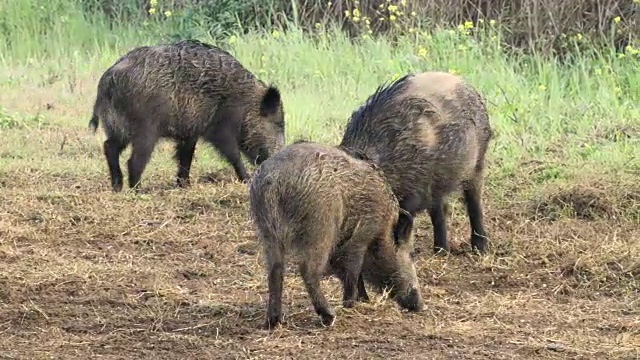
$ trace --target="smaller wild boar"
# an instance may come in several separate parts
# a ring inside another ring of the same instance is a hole
[[[400,203],[400,207],[414,216],[420,211],[428,210],[433,227],[434,241],[434,252],[448,250],[445,214],[448,207],[444,198],[455,190],[462,189],[470,222],[472,248],[485,253],[487,244],[483,218],[482,196],[485,155],[492,133],[485,104],[479,93],[458,76],[442,72],[427,72],[416,74],[409,74],[387,85],[380,86],[350,118],[339,146],[354,156],[364,156],[380,167]]]
[[[322,275],[333,274],[343,283],[343,305],[350,308],[357,300],[368,301],[363,281],[371,282],[377,289],[388,287],[399,305],[411,311],[421,311],[423,304],[416,271],[410,255],[413,249],[412,232],[412,217],[406,212],[400,210],[396,198],[372,164],[354,158],[336,148],[305,141],[298,141],[277,152],[257,168],[249,186],[250,212],[264,251],[268,281],[269,297],[266,326],[270,328],[281,322],[281,304],[286,255],[294,250],[301,258],[299,270],[315,310],[324,326],[332,326],[335,316],[319,286]]]
[[[284,145],[284,115],[280,93],[276,87],[266,85],[245,68],[229,53],[211,45],[194,40],[183,40],[170,44],[138,47],[130,51],[104,72],[99,81],[92,117],[89,124],[95,132],[101,119],[107,139],[103,147],[110,173],[113,191],[122,191],[123,182],[119,159],[121,153],[131,142],[133,151],[128,161],[129,187],[136,188],[159,138],[170,138],[176,141],[176,159],[178,163],[177,182],[179,186],[187,186],[193,157],[197,141],[202,137],[216,148],[233,167],[238,178],[242,181],[247,181],[249,176],[241,160],[241,152],[258,165]]]

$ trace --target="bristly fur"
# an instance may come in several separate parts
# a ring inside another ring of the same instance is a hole
[[[408,84],[407,80],[414,76],[414,73],[409,73],[393,81],[384,83],[377,87],[374,93],[368,97],[364,104],[360,106],[357,110],[352,113],[348,125],[358,128],[362,122],[366,122],[373,117],[373,115],[381,109],[385,109],[391,102],[396,101],[398,94],[406,90]]]
[[[226,54],[231,55],[231,54],[224,50],[214,45],[207,43],[201,41],[196,39],[183,39],[172,43],[173,45],[182,47],[189,46],[202,47],[226,53]],[[172,44],[168,44],[166,45],[170,45]]]
[[[342,280],[344,287],[344,304],[348,307],[358,300],[367,298],[364,281],[369,282],[380,290],[386,286],[392,288],[391,294],[400,305],[410,310],[419,311],[422,304],[415,268],[410,256],[413,246],[411,233],[413,217],[399,209],[397,199],[382,177],[367,163],[354,158],[340,149],[304,140],[298,140],[272,156],[257,168],[249,188],[250,214],[264,249],[270,294],[266,326],[271,327],[280,322],[282,288],[286,257],[296,249],[301,258],[301,273],[316,311],[321,316],[323,324],[330,325],[335,317],[320,289],[319,281],[322,274],[332,273]]]
[[[486,248],[486,234],[484,229],[481,199],[485,156],[492,133],[485,104],[479,93],[458,76],[441,72],[430,72],[406,75],[388,85],[382,85],[351,115],[339,146],[356,158],[366,159],[379,167],[398,198],[401,207],[414,216],[420,211],[428,210],[434,227],[434,251],[447,250],[446,231],[444,220],[445,196],[462,187],[472,229],[471,242],[473,247],[483,252]]]
[[[280,92],[275,86],[268,86],[248,70],[228,52],[217,47],[197,40],[187,39],[168,44],[134,48],[109,67],[100,78],[93,113],[88,126],[95,130],[101,120],[107,139],[104,144],[104,150],[114,191],[120,191],[123,185],[122,174],[119,164],[120,153],[131,143],[133,150],[129,163],[129,187],[136,188],[157,141],[161,138],[170,138],[176,141],[176,159],[178,163],[177,181],[179,186],[188,186],[190,169],[196,144],[201,137],[214,146],[233,167],[239,180],[248,181],[249,175],[242,162],[241,153],[254,163],[259,164],[284,145],[284,114]]]

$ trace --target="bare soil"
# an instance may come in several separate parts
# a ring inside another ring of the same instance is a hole
[[[172,187],[175,169],[166,150],[167,165],[160,171],[156,154],[143,177],[144,194],[112,194],[99,141],[88,146],[70,136],[67,145],[58,147],[61,138],[56,130],[32,136],[30,150],[2,147],[3,161],[15,161],[0,172],[0,359],[88,358],[127,359],[349,358],[354,359],[638,359],[640,355],[640,227],[638,221],[640,188],[637,182],[593,181],[537,192],[535,196],[516,189],[511,195],[487,182],[486,219],[491,241],[491,254],[482,257],[468,253],[469,228],[462,205],[454,201],[447,227],[455,250],[450,256],[433,257],[431,226],[427,215],[416,218],[416,262],[426,304],[424,312],[413,314],[401,311],[395,303],[370,290],[372,301],[347,310],[340,307],[341,287],[336,279],[327,278],[323,285],[338,315],[334,328],[322,328],[312,308],[292,260],[286,278],[284,299],[285,325],[272,331],[262,330],[268,297],[261,253],[248,216],[246,185],[234,181],[230,168],[204,176],[195,167],[192,187],[183,191]]]

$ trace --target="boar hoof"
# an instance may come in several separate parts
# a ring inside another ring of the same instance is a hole
[[[279,326],[281,322],[281,320],[279,316],[274,316],[272,317],[268,317],[264,324],[263,325],[264,328],[268,330],[273,329]]]
[[[434,255],[441,256],[447,255],[449,251],[449,249],[440,247],[434,247]]]
[[[112,185],[112,189],[114,193],[118,193],[122,191],[123,187],[123,184],[121,183],[115,183],[113,184]]]
[[[356,301],[354,300],[346,300],[344,301],[343,302],[343,307],[346,308],[351,308],[355,306],[356,305]]]
[[[186,179],[178,179],[176,182],[177,187],[182,189],[190,187],[190,180]]]
[[[477,236],[472,237],[471,242],[472,251],[476,251],[481,254],[485,253],[487,249],[487,242],[486,238],[479,236]]]
[[[325,313],[320,315],[321,321],[322,326],[327,327],[332,327],[335,321],[335,314],[331,311],[329,311]]]

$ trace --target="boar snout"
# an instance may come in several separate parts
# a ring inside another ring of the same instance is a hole
[[[401,307],[413,312],[418,312],[422,310],[424,306],[423,300],[419,289],[414,287],[410,289],[407,293],[401,294],[396,295],[396,301]]]

